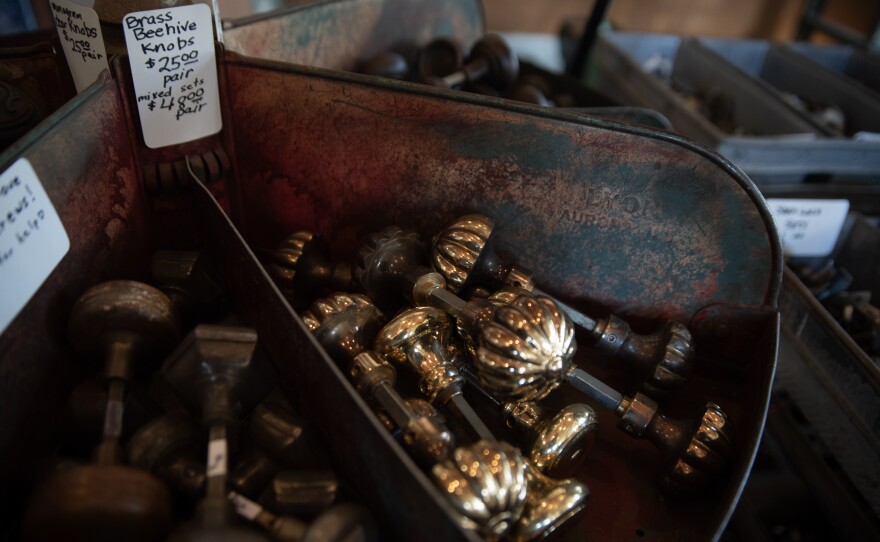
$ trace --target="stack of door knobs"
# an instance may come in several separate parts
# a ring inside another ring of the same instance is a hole
[[[302,421],[293,414],[265,376],[266,360],[256,357],[257,335],[251,328],[196,323],[204,313],[218,310],[221,293],[202,254],[162,251],[153,257],[153,278],[163,289],[127,279],[105,282],[88,289],[76,302],[69,318],[69,336],[74,350],[84,362],[103,360],[103,392],[96,392],[93,386],[79,386],[72,398],[74,415],[86,435],[101,434],[90,464],[72,467],[67,459],[31,493],[22,523],[22,540],[129,541],[188,540],[367,541],[377,539],[372,519],[361,506],[334,503],[339,482],[333,473],[303,462],[316,454],[306,441]],[[141,417],[153,416],[138,426],[122,431],[130,393],[144,379],[150,379],[149,392],[136,398],[151,405],[141,409]],[[102,420],[93,419],[94,402],[104,400]],[[193,325],[182,342],[181,312]],[[89,406],[75,405],[81,399]]]
[[[548,83],[537,75],[521,76],[518,57],[503,37],[497,34],[487,33],[471,47],[470,53],[466,54],[464,46],[453,38],[438,38],[413,52],[385,51],[367,60],[357,68],[362,73],[400,80],[407,80],[434,86],[465,90],[545,106],[572,107],[576,105],[574,97],[566,93],[553,94]]]
[[[513,503],[493,511],[474,503],[462,504],[461,495],[448,494],[462,514],[463,522],[486,536],[525,540],[538,535],[528,527],[539,524],[551,531],[584,510],[588,489],[571,476],[584,467],[599,427],[593,407],[608,411],[618,418],[618,428],[632,438],[644,438],[656,446],[661,456],[660,488],[674,494],[693,494],[706,490],[725,473],[733,448],[733,429],[724,411],[711,401],[692,419],[669,419],[660,410],[656,400],[672,396],[687,381],[694,361],[692,334],[680,322],[666,321],[651,335],[635,334],[626,322],[613,315],[595,320],[538,290],[531,272],[498,256],[493,249],[493,221],[483,215],[466,215],[435,236],[430,250],[417,233],[391,227],[368,237],[351,264],[332,264],[322,250],[320,239],[308,232],[296,232],[281,242],[268,268],[277,285],[331,357],[350,375],[357,389],[371,401],[389,426],[399,431],[404,446],[430,472],[441,489],[461,488],[472,482],[460,478],[451,483],[457,457],[469,454],[473,460],[492,446],[524,472],[528,481],[522,503],[536,502],[552,492],[556,506],[541,509],[554,517],[537,519],[529,505]],[[594,349],[619,360],[618,368],[634,383],[633,393],[623,394],[574,364],[576,324],[581,327]],[[467,387],[490,399],[500,412],[506,427],[524,429],[523,450],[497,440],[479,414],[462,396]],[[454,430],[397,394],[397,367],[412,379],[425,400],[463,422]],[[540,403],[565,381],[586,395],[589,404],[572,404],[552,414]],[[463,433],[470,444],[456,446],[453,437]],[[479,518],[471,513],[474,509],[484,510]],[[324,296],[309,304],[309,296]]]

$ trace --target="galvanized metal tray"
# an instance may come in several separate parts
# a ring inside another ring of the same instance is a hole
[[[753,78],[711,50],[709,45],[721,43],[733,47],[740,47],[742,43],[719,40],[684,40],[677,36],[614,32],[601,35],[596,45],[597,87],[627,103],[655,108],[668,117],[676,131],[710,145],[744,169],[758,184],[765,195],[776,197],[850,197],[855,210],[875,215],[880,209],[880,148],[877,142],[823,136],[823,130],[779,100],[769,84]],[[726,134],[713,125],[707,118],[688,107],[681,96],[672,91],[668,85],[644,71],[641,65],[653,55],[672,77],[684,77],[692,86],[721,89],[734,105],[737,119],[759,135],[741,136]]]
[[[537,271],[548,290],[581,309],[622,314],[646,332],[658,318],[673,317],[691,324],[701,357],[692,383],[666,407],[675,416],[709,399],[725,407],[738,432],[731,472],[706,496],[688,501],[664,497],[654,483],[655,454],[649,446],[616,434],[610,415],[601,418],[603,436],[580,478],[592,488],[593,500],[585,516],[563,539],[628,540],[642,535],[659,540],[704,540],[718,537],[744,485],[762,431],[775,364],[782,254],[771,218],[757,189],[737,168],[719,156],[679,136],[444,90],[224,54],[219,57],[224,131],[213,137],[166,149],[146,149],[141,138],[126,64],[114,63],[114,80],[102,79],[0,157],[2,169],[19,156],[29,157],[71,234],[71,252],[0,339],[0,390],[9,406],[0,411],[0,448],[5,502],[12,502],[50,452],[53,427],[28,421],[54,418],[71,383],[72,362],[65,349],[65,317],[78,292],[104,278],[142,276],[152,247],[204,247],[219,263],[237,307],[257,330],[280,375],[287,395],[321,426],[335,465],[379,516],[391,539],[408,540],[474,539],[460,528],[441,495],[381,426],[263,273],[254,255],[272,250],[281,238],[296,229],[311,229],[331,240],[334,259],[348,258],[367,233],[393,223],[430,235],[462,212],[479,211],[494,217],[499,226],[500,246]],[[204,156],[229,156],[227,167],[211,167],[201,159],[211,193],[196,185],[187,190],[179,166],[184,158]],[[624,385],[583,350],[578,359],[619,386]],[[227,210],[235,229],[214,201]]]

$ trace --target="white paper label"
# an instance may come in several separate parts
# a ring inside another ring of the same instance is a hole
[[[203,3],[179,7],[131,13],[124,17],[123,26],[145,144],[151,148],[158,148],[190,141],[215,134],[221,130],[222,126],[213,35],[211,9]]]
[[[70,246],[69,239],[59,217],[28,160],[22,157],[0,175],[0,285],[2,300],[0,304],[0,334],[5,329],[36,292],[68,251]]]
[[[108,68],[107,56],[98,16],[94,10],[67,0],[50,0],[50,5],[54,21],[71,74],[78,92],[81,92],[96,80],[101,71]]]
[[[262,511],[262,506],[233,491],[229,491],[228,498],[232,503],[237,513],[248,520],[254,520]]]
[[[227,475],[227,443],[226,439],[218,439],[209,441],[206,471],[208,477]]]
[[[816,257],[827,256],[834,249],[849,208],[849,200],[793,199],[783,199],[771,198],[766,200],[778,230],[785,254],[800,257]]]

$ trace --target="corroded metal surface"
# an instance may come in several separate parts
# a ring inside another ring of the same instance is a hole
[[[773,304],[778,291],[782,262],[778,239],[762,198],[749,180],[717,155],[674,136],[521,107],[485,97],[452,97],[449,91],[381,83],[365,84],[368,79],[234,57],[228,65],[237,153],[251,158],[239,164],[244,229],[258,247],[274,247],[285,233],[307,228],[333,240],[337,257],[348,256],[366,233],[391,224],[414,228],[429,237],[462,213],[477,211],[492,217],[498,226],[499,248],[532,268],[550,293],[626,314],[687,320],[700,308],[717,301],[749,305]]]
[[[414,44],[424,44],[436,37],[454,37],[468,45],[476,41],[484,33],[482,6],[478,0],[327,0],[235,22],[223,32],[226,48],[249,56],[327,68],[350,70],[376,54],[398,47],[410,47]]]

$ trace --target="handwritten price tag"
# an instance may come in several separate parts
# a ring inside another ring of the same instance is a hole
[[[94,10],[67,0],[50,0],[50,6],[56,27],[68,65],[78,92],[81,92],[96,80],[101,71],[108,68],[107,56],[98,16]]]
[[[3,285],[0,306],[0,332],[1,334],[36,292],[67,252],[70,245],[68,236],[57,214],[30,163],[27,159],[21,158],[0,175],[0,281]]]
[[[159,148],[194,140],[218,133],[222,127],[213,35],[211,9],[204,3],[178,7],[127,14],[122,20],[144,139],[149,148]]]
[[[837,241],[849,208],[849,200],[785,199],[770,198],[766,200],[777,227],[783,246],[784,251],[787,255],[802,257],[821,257],[830,254]]]

